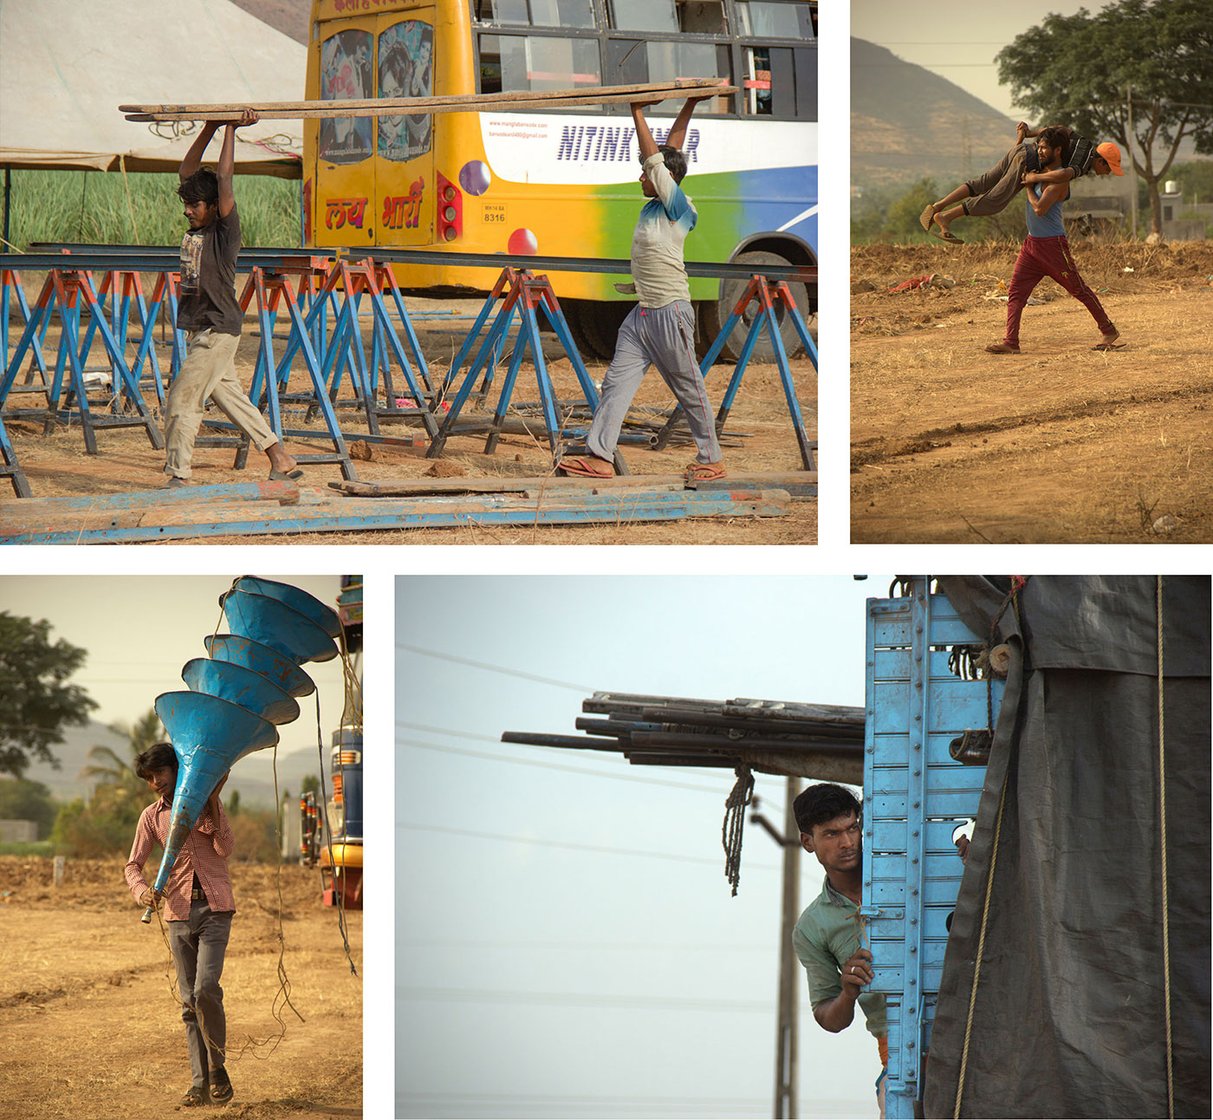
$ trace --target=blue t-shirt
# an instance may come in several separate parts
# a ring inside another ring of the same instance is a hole
[[[1065,196],[1051,207],[1041,216],[1035,212],[1025,190],[1026,215],[1028,235],[1036,238],[1058,237],[1065,236],[1062,212],[1062,205],[1069,194],[1068,189]],[[1038,201],[1046,188],[1047,184],[1033,183],[1026,187]]]

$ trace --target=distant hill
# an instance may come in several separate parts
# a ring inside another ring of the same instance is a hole
[[[919,66],[905,62],[886,49],[861,39],[851,38],[851,177],[854,188],[891,186],[931,176],[941,186],[952,186],[995,162],[1013,142],[1015,122],[947,80]]]
[[[128,759],[129,745],[127,739],[94,720],[85,726],[65,729],[65,744],[52,748],[61,765],[58,769],[44,763],[34,763],[24,777],[45,784],[57,800],[65,801],[89,795],[92,783],[81,777],[81,770],[88,765],[88,751],[95,745],[109,747],[124,759]],[[274,803],[273,751],[257,751],[241,760],[234,768],[226,790],[237,789],[245,806],[270,808]],[[285,753],[280,747],[277,766],[279,793],[299,794],[304,776],[318,774],[319,758],[314,748],[297,748]],[[326,733],[325,751],[326,789],[329,783],[328,763],[330,748]]]

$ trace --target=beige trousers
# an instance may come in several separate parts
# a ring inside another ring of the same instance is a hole
[[[170,388],[165,425],[166,455],[165,473],[183,479],[189,479],[195,439],[203,418],[206,399],[211,399],[250,439],[259,450],[264,451],[279,441],[261,413],[253,406],[236,376],[235,358],[240,336],[217,333],[209,329],[189,334],[187,356]]]

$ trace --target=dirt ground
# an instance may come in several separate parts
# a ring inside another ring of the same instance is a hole
[[[1036,291],[1046,301],[1023,312],[1020,356],[988,356],[984,345],[1001,339],[1005,320],[1005,291],[1017,251],[1015,245],[857,246],[851,256],[851,521],[853,542],[1213,542],[1213,242],[1183,242],[1154,246],[1074,241],[1075,262],[1121,332],[1125,348],[1104,354],[1089,350],[1099,336],[1086,309],[1048,279]],[[938,278],[925,287],[890,295],[890,286],[931,273]]]
[[[223,975],[228,1024],[228,1067],[235,1089],[234,1100],[223,1109],[181,1110],[178,1102],[191,1081],[183,1030],[170,978],[175,976],[168,947],[156,923],[143,925],[123,881],[123,860],[68,860],[64,885],[52,886],[52,860],[5,856],[0,857],[0,940],[6,946],[0,984],[0,1053],[4,1053],[4,1076],[0,1081],[0,1115],[28,1120],[155,1120],[179,1112],[263,1120],[351,1120],[362,1116],[362,1037],[361,976],[353,976],[343,951],[336,910],[321,905],[318,871],[291,867],[282,868],[284,964],[291,1002],[304,1019],[283,1008],[285,1035],[272,1014],[279,993],[278,904],[274,867],[232,864],[237,909]],[[351,954],[361,974],[362,913],[346,912]]]
[[[598,544],[800,544],[816,542],[817,501],[796,500],[787,516],[696,519],[659,523],[512,527],[476,526],[384,532],[329,533],[256,537],[258,544],[475,544],[479,543]],[[162,487],[163,452],[155,451],[139,428],[100,431],[97,456],[86,455],[81,432],[66,428],[44,437],[41,422],[6,418],[6,426],[35,497],[102,495]],[[750,364],[724,430],[737,436],[724,441],[725,461],[733,472],[785,472],[803,469],[777,366]],[[476,477],[532,477],[552,474],[552,456],[545,437],[503,434],[494,455],[484,455],[484,436],[458,435],[448,440],[439,471]],[[451,364],[481,305],[480,300],[442,301],[409,298],[408,303],[432,377],[440,380]],[[254,450],[245,471],[234,470],[232,449],[203,447],[196,451],[193,479],[200,484],[253,481],[264,476],[264,458]],[[690,442],[658,451],[626,443],[622,449],[632,475],[679,474],[695,456]],[[419,478],[434,466],[434,461],[399,453],[388,462],[356,462],[358,478],[365,481]],[[816,374],[807,358],[792,361],[793,376],[809,439],[817,439]],[[559,400],[581,399],[577,380],[554,335],[543,334],[544,351]],[[657,373],[651,370],[636,398],[634,414],[648,419],[674,402]],[[238,370],[246,385],[250,383],[260,337],[252,318],[247,320],[238,355]],[[303,487],[323,491],[342,476],[337,464],[307,464]],[[523,364],[512,399],[513,406],[539,401],[533,366],[529,362]],[[717,365],[708,377],[709,396],[716,408],[734,367]],[[332,442],[287,440],[288,449],[297,454],[332,451]],[[284,406],[285,426],[298,429],[306,424],[303,406]],[[344,432],[365,432],[365,420],[351,410],[341,410]],[[421,427],[394,423],[380,426],[385,435],[423,434]],[[297,360],[291,379],[292,392],[307,384],[306,368]],[[9,408],[37,406],[41,396],[12,397]],[[52,331],[43,350],[49,363],[55,356],[58,336]],[[94,346],[89,368],[105,366],[100,341]],[[600,383],[606,363],[586,363],[592,379]],[[207,537],[205,544],[242,543],[242,538]],[[0,479],[0,501],[13,499],[8,482]],[[488,395],[490,412],[497,400],[496,388]],[[500,386],[506,371],[501,367],[494,384]],[[275,341],[276,354],[281,355],[285,341]],[[460,420],[472,418],[467,408]]]

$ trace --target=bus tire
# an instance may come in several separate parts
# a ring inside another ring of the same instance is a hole
[[[748,281],[739,278],[720,281],[720,293],[717,299],[699,303],[699,321],[704,355],[719,335]],[[749,327],[758,311],[757,301],[751,301],[741,321],[736,324],[720,353],[720,360],[737,362],[749,331]],[[738,254],[731,263],[749,268],[761,275],[764,266],[790,267],[792,262],[777,254],[767,251],[749,251]],[[789,281],[788,285],[794,299],[811,332],[815,334],[815,324],[811,318],[816,309],[816,291],[809,292],[807,284]],[[803,353],[803,346],[790,316],[780,306],[776,312],[782,343],[790,358]],[[752,356],[754,360],[765,363],[774,361],[774,350],[766,329],[759,334]]]
[[[608,361],[613,357],[619,328],[634,305],[630,302],[577,300],[566,300],[561,305],[575,342],[586,360]]]

